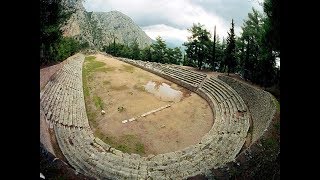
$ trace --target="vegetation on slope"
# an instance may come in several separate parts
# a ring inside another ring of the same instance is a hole
[[[81,44],[76,40],[72,38],[63,37],[60,29],[64,22],[70,17],[73,12],[70,10],[67,11],[61,4],[61,0],[55,0],[51,1],[45,0],[40,0],[40,65],[52,64],[63,60],[77,52],[81,49],[85,48],[88,44]]]
[[[104,46],[103,50],[107,53],[112,54],[110,55],[116,56],[138,60],[138,59],[146,61],[157,62],[161,63],[178,64],[182,64],[182,54],[181,50],[177,47],[175,48],[171,48],[167,47],[165,42],[161,37],[157,37],[156,42],[155,42],[150,46],[148,46],[143,49],[139,49],[138,43],[135,41],[129,45],[127,45],[116,43],[115,38],[113,43],[107,46]]]
[[[187,39],[189,40],[183,44],[187,47],[185,60],[186,64],[200,69],[207,68],[221,72],[230,72],[240,74],[244,79],[249,80],[264,87],[269,87],[273,85],[277,86],[278,90],[280,87],[280,69],[275,67],[275,59],[280,56],[280,33],[279,8],[280,8],[278,0],[265,0],[264,5],[264,13],[261,13],[254,9],[248,14],[248,18],[244,22],[241,35],[239,37],[235,37],[234,32],[234,24],[232,20],[230,31],[228,34],[227,40],[223,39],[222,41],[214,35],[213,42],[211,39],[211,34],[200,24],[194,24],[189,30],[192,35]],[[278,91],[272,90],[276,93]]]

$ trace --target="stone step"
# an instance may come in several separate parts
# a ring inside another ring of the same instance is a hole
[[[218,83],[212,83],[215,81],[211,81],[207,83],[213,86],[210,86],[215,89],[219,89],[220,91],[226,100],[227,99],[232,99],[233,102],[232,103],[236,106],[238,110],[242,111],[244,109],[242,108],[241,108],[239,99],[243,99],[229,89],[225,87],[221,87],[223,86],[216,84]],[[220,89],[218,88],[222,88]],[[227,93],[229,94],[226,94]]]
[[[166,68],[162,70],[168,73],[172,73],[182,77],[187,78],[194,79],[196,81],[201,81],[205,78],[202,76],[200,76],[192,72],[189,72],[181,71],[177,69],[173,69],[169,67],[170,68]]]
[[[205,83],[201,88],[202,89],[206,91],[212,98],[213,96],[215,100],[219,103],[223,102],[224,100],[222,96],[218,93],[216,92],[218,91],[214,91],[211,87],[206,85]]]
[[[238,93],[228,85],[222,81],[216,78],[212,78],[214,82],[216,82],[222,86],[223,86],[231,92],[232,92],[233,96],[238,100],[234,102],[238,102],[237,105],[238,109],[241,111],[246,111],[246,107],[244,102]]]
[[[225,100],[230,98],[230,97],[223,89],[222,90],[220,86],[218,86],[211,81],[209,80],[205,82],[204,85],[206,85],[206,86],[220,94],[221,97],[222,95],[222,99]]]
[[[56,134],[58,138],[57,139],[61,150],[64,155],[67,159],[70,164],[78,171],[84,174],[89,173],[84,169],[83,169],[81,161],[82,161],[82,159],[78,159],[77,154],[77,148],[73,148],[71,147],[73,146],[68,145],[62,141],[62,138],[65,138],[65,131],[61,129],[63,128],[61,127],[56,126],[55,129]],[[70,149],[69,149],[70,147],[72,148]]]
[[[196,75],[199,77],[206,77],[206,75],[202,73],[197,72],[187,69],[182,68],[178,66],[176,66],[170,65],[173,66],[174,69],[180,69],[178,70],[182,71],[195,74]]]
[[[95,177],[94,172],[93,174],[92,168],[93,168],[87,161],[90,157],[85,151],[86,147],[83,143],[79,137],[80,136],[76,133],[74,133],[73,140],[74,144],[77,144],[77,146],[75,146],[75,160],[77,160],[83,170],[87,172],[85,173],[88,174],[94,177]],[[73,132],[77,132],[75,131],[73,130]]]
[[[202,77],[194,76],[194,74],[190,73],[191,74],[181,72],[177,70],[175,70],[168,68],[163,68],[163,72],[170,74],[174,74],[175,75],[178,77],[180,77],[186,79],[191,80],[195,82],[201,82],[203,78]]]
[[[196,77],[192,77],[194,76],[187,74],[183,74],[180,72],[171,70],[167,68],[163,68],[162,71],[163,73],[171,75],[176,75],[174,76],[178,77],[192,81],[198,82],[196,81],[200,81],[202,80]]]
[[[47,92],[49,93],[44,94],[42,98],[43,98],[41,102],[42,102],[42,106],[45,113],[46,114],[48,113],[50,105],[52,100],[55,96],[54,94],[56,91],[58,87],[58,85],[54,83],[52,83],[51,86],[49,86],[47,87],[51,89]]]

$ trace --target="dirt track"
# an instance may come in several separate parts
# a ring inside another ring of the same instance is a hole
[[[199,142],[203,135],[209,131],[213,124],[213,115],[209,105],[206,101],[196,94],[184,88],[153,74],[115,59],[96,54],[96,61],[105,62],[104,71],[98,71],[94,73],[88,82],[88,86],[90,90],[90,98],[86,98],[86,104],[90,125],[97,136],[111,144],[118,146],[126,145],[128,149],[136,143],[141,143],[145,146],[143,155],[164,153],[178,150]],[[183,97],[181,101],[176,103],[172,103],[171,107],[135,121],[122,124],[123,120],[132,118],[147,112],[169,104],[170,102],[161,101],[153,95],[145,91],[143,85],[147,84],[150,80],[158,83],[157,84],[165,83],[170,85],[174,89],[183,92]],[[100,114],[101,109],[94,104],[94,97],[100,97],[103,103],[103,108],[106,112],[105,116]],[[85,62],[84,66],[88,65]],[[130,151],[135,153],[135,150]]]

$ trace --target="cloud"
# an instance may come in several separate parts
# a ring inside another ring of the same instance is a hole
[[[191,35],[190,34],[186,29],[180,29],[165,25],[166,24],[157,24],[159,25],[155,25],[147,26],[142,28],[146,33],[149,37],[155,40],[157,36],[161,36],[164,40],[171,39],[176,39],[180,41],[187,41],[187,37]]]
[[[159,33],[163,35],[172,36],[174,35],[176,39],[185,39],[188,37],[181,37],[186,35],[187,29],[191,27],[193,23],[199,23],[204,25],[206,29],[212,33],[215,25],[216,25],[217,33],[220,38],[226,37],[230,27],[232,17],[235,21],[235,32],[239,35],[243,21],[251,10],[251,8],[254,4],[253,2],[246,0],[158,0],[156,1],[150,0],[85,0],[84,5],[87,11],[99,11],[105,12],[113,10],[117,10],[127,15],[141,27],[142,27],[152,39],[154,34]],[[163,32],[171,32],[167,34]]]

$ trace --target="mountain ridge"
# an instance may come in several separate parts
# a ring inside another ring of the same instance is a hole
[[[67,11],[73,11],[71,16],[61,29],[65,37],[72,37],[76,39],[82,43],[87,43],[90,47],[101,50],[103,46],[108,45],[113,42],[114,38],[115,38],[116,43],[127,44],[129,45],[136,41],[141,49],[147,46],[152,44],[152,40],[130,17],[119,11],[114,10],[107,12],[90,12],[86,11],[83,5],[81,0],[63,0],[62,3]]]

